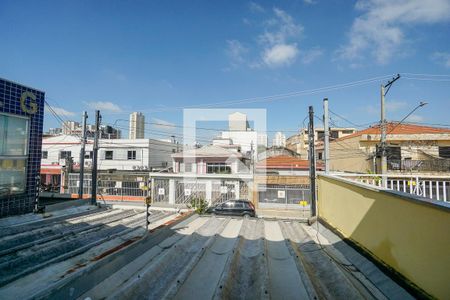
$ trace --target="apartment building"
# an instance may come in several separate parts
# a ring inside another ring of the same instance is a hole
[[[130,114],[129,135],[129,139],[143,139],[145,136],[145,116],[140,112],[134,112]]]
[[[302,159],[308,159],[308,128],[304,128],[300,130],[300,132],[286,139],[286,147],[287,148],[301,155]],[[334,127],[329,129],[330,135],[330,140],[332,140],[344,137],[354,133],[357,130],[354,128],[346,128]],[[324,128],[315,128],[314,133],[314,138],[317,143],[323,142],[324,138]]]
[[[101,139],[99,143],[98,170],[105,171],[142,172],[153,170],[162,170],[170,167],[172,161],[171,154],[176,153],[177,145],[170,142],[161,141],[153,139]],[[81,145],[79,137],[68,135],[61,135],[59,136],[45,138],[42,143],[41,180],[44,184],[51,185],[61,185],[62,177],[60,176],[64,173],[78,172],[79,168]],[[88,139],[85,149],[85,168],[90,169],[92,165],[93,153],[93,141]]]

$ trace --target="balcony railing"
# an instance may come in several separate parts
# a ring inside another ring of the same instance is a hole
[[[433,159],[431,160],[388,160],[388,170],[394,171],[417,172],[450,172],[450,159]]]
[[[423,175],[419,176],[409,175],[395,175],[365,174],[340,174],[337,176],[348,178],[363,183],[398,191],[425,197],[436,200],[441,200],[446,202],[450,202],[450,176],[431,176]]]

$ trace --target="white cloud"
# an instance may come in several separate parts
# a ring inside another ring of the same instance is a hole
[[[161,119],[156,118],[152,118],[152,127],[158,129],[164,130],[167,131],[171,131],[175,130],[175,124]]]
[[[286,44],[277,44],[272,47],[267,49],[266,49],[263,55],[263,60],[266,65],[270,67],[278,67],[292,64],[295,60],[299,52],[295,44],[290,45]]]
[[[127,76],[122,73],[116,71],[112,69],[104,69],[103,71],[105,75],[112,79],[117,81],[119,82],[123,82],[127,81]]]
[[[316,48],[309,49],[311,50],[302,51],[301,55],[301,59],[302,63],[307,64],[311,63],[316,60],[321,56],[323,55],[323,50],[317,47]]]
[[[304,0],[302,1],[306,4],[316,4],[317,2],[313,0]]]
[[[266,28],[264,33],[259,36],[259,40],[261,44],[266,44],[273,45],[286,43],[290,40],[298,40],[303,32],[303,26],[296,23],[292,17],[284,11],[275,7],[273,10],[275,17],[265,21]]]
[[[422,122],[426,119],[422,116],[418,115],[412,115],[408,117],[407,120],[407,121],[412,122]]]
[[[248,51],[248,49],[241,44],[238,40],[227,40],[227,44],[226,53],[230,59],[232,67],[236,67],[241,64],[245,62],[244,56]]]
[[[410,26],[421,24],[431,24],[450,20],[450,1],[446,0],[399,0],[395,1],[389,0],[361,0],[356,3],[355,8],[363,13],[355,19],[349,33],[349,40],[347,44],[343,46],[337,51],[340,58],[349,60],[362,59],[368,56],[365,52],[369,51],[371,56],[380,64],[385,64],[389,62],[394,55],[398,54],[402,46],[407,39],[406,34],[406,29]]]
[[[300,39],[303,32],[303,26],[296,23],[292,17],[284,11],[278,8],[274,8],[273,10],[275,18],[273,18],[266,20],[265,25],[264,33],[260,34],[258,38],[259,43],[263,48],[261,53],[262,59],[264,64],[270,67],[276,67],[287,66],[294,63],[299,53],[296,41]]]
[[[250,2],[249,4],[249,8],[251,12],[256,13],[260,13],[265,12],[265,9],[260,5],[254,2]]]
[[[385,103],[385,110],[386,114],[394,113],[399,112],[406,109],[408,105],[407,102],[401,101],[390,101],[388,99]],[[382,112],[381,111],[380,105],[367,105],[364,109],[366,112],[372,115],[378,115]]]
[[[436,52],[432,54],[432,59],[439,63],[448,68],[450,68],[450,53],[448,52]]]
[[[94,101],[92,102],[85,102],[85,103],[89,108],[102,111],[115,112],[122,112],[122,109],[117,105],[111,102],[105,101]]]
[[[391,112],[395,112],[400,111],[407,107],[407,103],[406,102],[398,101],[386,101],[385,105],[386,109],[386,111]]]
[[[272,68],[286,67],[291,65],[299,59],[302,64],[309,64],[316,60],[323,54],[323,50],[319,47],[315,47],[310,49],[301,49],[298,45],[303,36],[304,27],[285,11],[275,7],[271,12],[269,16],[269,12],[265,12],[269,17],[262,21],[259,21],[262,31],[256,38],[256,44],[250,42],[244,46],[239,40],[227,40],[226,53],[229,58],[231,66],[223,69],[224,71],[228,71],[238,66],[243,65],[253,68],[269,67]],[[252,11],[258,10],[258,6],[251,2]],[[256,58],[250,56],[256,53],[260,54]],[[251,23],[246,18],[246,24]]]
[[[51,106],[52,110],[58,115],[66,116],[67,117],[71,117],[77,115],[74,112],[68,111],[62,108]],[[48,113],[52,113],[47,105],[45,107],[45,111]]]

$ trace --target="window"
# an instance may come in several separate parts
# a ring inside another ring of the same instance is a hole
[[[0,155],[6,155],[23,156],[27,155],[28,145],[28,119],[12,116],[0,114]]]
[[[239,209],[245,208],[244,207],[244,206],[243,202],[239,201],[236,201],[234,205],[234,208]]]
[[[233,208],[234,206],[234,202],[233,202],[230,201],[226,202],[221,206],[226,209],[227,208]]]
[[[351,134],[355,131],[352,130],[342,130],[342,134]]]
[[[444,158],[450,158],[450,146],[440,146],[439,148],[438,146],[439,156],[439,157]]]
[[[113,151],[105,151],[105,160],[113,160]]]
[[[47,159],[48,157],[48,151],[42,151],[42,159]]]
[[[7,196],[11,194],[24,193],[26,186],[26,167],[28,148],[28,119],[10,115],[0,114],[0,197]]]
[[[386,149],[387,159],[390,160],[401,160],[401,148],[399,147],[387,146]]]
[[[127,159],[130,160],[136,160],[136,150],[131,150],[127,152]]]
[[[207,173],[211,173],[226,174],[230,174],[231,172],[231,167],[225,163],[207,163]]]
[[[60,153],[59,158],[62,159],[67,159],[71,157],[71,151],[60,151]]]
[[[323,153],[322,152],[318,152],[318,160],[322,160],[323,158]]]
[[[324,131],[317,131],[317,139],[319,140],[323,140],[324,138]]]

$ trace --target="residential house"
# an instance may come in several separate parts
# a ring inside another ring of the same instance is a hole
[[[101,139],[99,142],[98,163],[98,170],[103,171],[136,172],[147,172],[151,170],[158,170],[170,168],[171,159],[171,155],[176,152],[177,145],[172,143],[151,139]],[[64,174],[74,172],[78,172],[80,159],[81,145],[80,138],[72,135],[60,135],[43,139],[42,146],[41,175],[41,181],[44,185],[61,186],[61,182],[65,182]],[[87,170],[91,169],[93,156],[93,140],[88,140],[85,147],[85,156],[84,163]]]
[[[301,159],[297,156],[283,155],[272,156],[260,161],[256,165],[256,171],[254,179],[253,196],[254,205],[261,209],[275,209],[302,210],[305,217],[309,216],[310,204],[310,189],[309,166],[309,160]],[[316,170],[323,170],[323,163],[317,163]]]
[[[309,150],[308,141],[308,128],[302,128],[299,133],[287,138],[286,143],[286,147],[291,150],[296,152],[301,155],[301,158],[308,159],[308,148]],[[356,132],[356,128],[347,128],[333,127],[329,129],[330,135],[330,140],[341,138],[347,136]],[[314,133],[314,140],[316,141],[316,145],[324,140],[324,128],[315,128]],[[322,159],[320,156],[318,159]]]
[[[387,151],[388,172],[393,173],[405,172],[412,173],[429,173],[450,172],[450,129],[410,124],[401,124],[394,122],[389,122],[386,127],[387,137]],[[330,169],[336,171],[365,173],[369,171],[379,174],[380,166],[380,126],[376,125],[330,142]]]
[[[229,139],[216,139],[212,145],[207,145],[200,148],[192,148],[172,155],[173,163],[173,173],[153,172],[150,173],[152,190],[152,198],[155,205],[184,205],[194,200],[203,199],[212,204],[230,199],[248,199],[250,194],[251,182],[253,178],[252,170],[250,167],[250,157],[240,152],[240,146],[232,144]]]
[[[249,173],[249,158],[240,152],[240,147],[237,147],[231,144],[222,144],[221,146],[217,145],[209,145],[198,148],[190,149],[186,151],[173,154],[173,169],[174,173],[214,174],[228,174]]]

